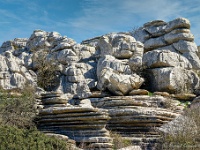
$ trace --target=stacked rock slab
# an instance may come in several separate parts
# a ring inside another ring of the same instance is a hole
[[[42,101],[44,108],[39,112],[39,116],[38,121],[39,125],[38,128],[42,131],[46,133],[53,133],[58,134],[65,135],[72,139],[76,141],[77,145],[82,147],[85,149],[112,149],[112,139],[110,138],[108,130],[104,129],[109,118],[108,113],[100,111],[98,108],[94,108],[90,105],[86,105],[83,99],[78,106],[73,106],[67,103],[67,98],[62,97],[59,93],[50,93],[42,94]]]
[[[98,108],[102,108],[108,111],[111,118],[108,122],[106,128],[109,130],[114,131],[121,134],[122,136],[131,140],[136,144],[146,146],[150,144],[150,143],[154,143],[158,142],[159,138],[159,132],[158,134],[154,128],[159,127],[168,122],[172,120],[179,115],[182,109],[177,109],[176,104],[171,99],[160,96],[136,95],[138,96],[115,96],[100,98],[91,98],[92,105]],[[170,108],[176,108],[176,109],[170,111]]]
[[[132,34],[136,39],[136,40],[140,41],[144,44],[144,48],[143,65],[149,70],[148,74],[151,76],[148,76],[150,84],[149,85],[153,91],[166,91],[170,93],[193,93],[199,89],[199,78],[194,71],[200,69],[200,62],[199,58],[197,54],[198,50],[196,45],[194,42],[194,37],[190,31],[190,23],[188,19],[182,18],[178,18],[174,20],[167,23],[163,21],[159,20],[154,21],[144,24],[144,26],[134,31]]]

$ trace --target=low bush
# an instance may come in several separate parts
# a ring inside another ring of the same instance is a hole
[[[66,142],[59,139],[53,137],[49,137],[33,128],[28,130],[29,129],[20,129],[16,127],[6,126],[0,126],[0,149],[3,150],[70,150],[70,147]]]
[[[197,108],[190,108],[186,109],[180,121],[175,122],[172,124],[170,124],[167,132],[160,134],[162,135],[161,148],[161,149],[166,150],[170,149],[177,150],[193,150],[200,149],[200,110],[197,106]]]
[[[0,120],[1,124],[6,125],[15,126],[19,128],[30,128],[35,125],[34,124],[33,120],[34,120],[36,113],[36,109],[33,108],[35,102],[34,91],[34,89],[30,87],[26,87],[23,91],[20,91],[21,93],[14,91],[6,91],[1,89],[0,92]]]
[[[23,91],[7,91],[0,89],[0,150],[73,150],[73,148],[65,141],[58,139],[54,137],[49,137],[42,133],[43,132],[38,131],[34,123],[34,120],[36,116],[36,109],[33,107],[35,102],[34,91],[34,89],[30,87],[26,87]]]

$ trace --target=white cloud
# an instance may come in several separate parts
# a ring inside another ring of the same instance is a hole
[[[110,32],[126,31],[130,31],[132,28],[141,26],[145,23],[152,20],[159,19],[169,21],[178,17],[184,17],[188,18],[191,22],[192,26],[192,32],[195,33],[196,42],[200,43],[200,35],[199,31],[200,21],[200,0],[142,0],[138,1],[134,0],[86,0],[78,1],[81,3],[81,7],[77,11],[76,17],[70,14],[65,14],[68,16],[65,18],[57,18],[56,16],[52,17],[52,13],[47,9],[51,7],[51,11],[59,11],[58,5],[54,6],[55,2],[50,2],[44,5],[40,5],[40,3],[35,1],[19,0],[5,0],[1,2],[4,3],[18,5],[22,5],[22,8],[18,7],[18,12],[14,12],[10,10],[2,8],[0,11],[1,16],[0,19],[0,23],[3,24],[10,25],[13,32],[14,28],[18,28],[17,33],[20,33],[19,30],[25,35],[30,36],[30,31],[38,28],[49,31],[53,30],[67,34],[67,36],[74,38],[80,42],[82,40]],[[61,12],[66,13],[64,9],[63,7]],[[13,33],[9,32],[11,38]],[[26,35],[24,29],[28,32]],[[12,23],[16,26],[11,26]],[[71,19],[68,19],[70,15]],[[1,31],[2,33],[6,31]],[[64,5],[63,0],[62,3]]]
[[[109,32],[121,30],[129,30],[135,26],[140,26],[145,23],[149,21],[157,19],[162,20],[169,21],[178,17],[185,17],[192,21],[191,23],[196,25],[192,25],[192,31],[196,34],[198,29],[195,26],[200,26],[200,1],[196,0],[192,1],[188,0],[144,0],[137,1],[133,0],[114,0],[110,1],[106,0],[84,0],[82,4],[83,13],[77,18],[70,19],[70,24],[74,29],[74,31],[78,31],[84,34],[90,34],[94,31],[103,33],[104,32]]]

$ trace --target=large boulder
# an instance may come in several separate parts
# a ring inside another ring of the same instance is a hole
[[[152,50],[154,51],[150,51],[144,54],[143,59],[143,65],[148,68],[153,68],[170,67],[180,67],[188,69],[191,69],[192,67],[191,62],[190,64],[189,60],[177,53],[169,51],[170,50]]]
[[[109,34],[101,37],[99,40],[98,46],[100,47],[102,57],[106,55],[110,55],[118,59],[130,59],[133,65],[134,62],[135,64],[136,65],[140,65],[140,67],[142,63],[143,49],[143,45],[142,43],[137,41],[131,36],[126,34],[120,33],[112,33],[114,34]]]
[[[144,81],[144,79],[139,76],[135,74],[129,75],[121,74],[118,72],[110,68],[104,68],[100,73],[98,83],[98,87],[101,91],[102,90],[108,89],[109,90],[116,95],[125,95],[127,94],[134,89],[138,89],[142,84]]]
[[[22,61],[18,58],[13,55],[11,51],[7,51],[3,53],[5,54],[4,55],[0,55],[0,75],[1,73],[0,80],[0,86],[4,89],[9,89],[7,90],[16,89],[22,89],[26,86],[24,85],[30,84],[35,87],[37,78],[33,75],[36,75],[25,68],[27,67],[24,67]]]
[[[41,101],[44,106],[39,113],[38,118],[38,123],[39,123],[38,127],[41,131],[45,132],[47,131],[56,134],[60,134],[65,135],[72,139],[76,141],[77,145],[85,143],[84,149],[104,149],[108,150],[112,148],[112,139],[109,134],[109,131],[105,127],[107,122],[110,118],[107,112],[101,110],[97,108],[92,107],[91,103],[89,99],[79,100],[71,99],[71,104],[68,103],[69,98],[67,96],[63,97],[61,93],[50,92],[42,94]]]
[[[187,70],[183,68],[179,67],[167,67],[165,68],[161,68],[149,69],[148,75],[150,75],[150,80],[149,80],[151,88],[154,90],[152,91],[166,91],[170,93],[182,93],[180,92],[186,93],[184,92],[189,93],[193,92],[198,89],[199,89],[199,78],[196,73],[195,73],[191,70]]]

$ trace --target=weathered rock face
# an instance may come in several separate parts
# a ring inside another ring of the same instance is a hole
[[[179,18],[174,20],[167,23],[163,21],[159,20],[146,23],[144,26],[136,30],[132,35],[138,40],[144,43],[144,50],[143,65],[148,68],[149,72],[149,81],[153,91],[167,91],[171,93],[177,93],[181,92],[186,93],[191,93],[199,89],[199,78],[196,73],[190,70],[198,70],[200,67],[200,62],[199,58],[197,54],[198,50],[196,45],[194,42],[194,36],[190,32],[190,21],[184,18]]]
[[[100,38],[98,45],[100,49],[100,58],[98,61],[97,68],[98,88],[99,90],[103,90],[107,88],[108,90],[117,95],[124,95],[128,94],[131,90],[136,89],[137,89],[141,86],[144,81],[145,80],[134,72],[137,67],[141,67],[142,65],[143,48],[143,44],[139,42],[137,42],[134,38],[129,35],[123,34],[110,34],[104,36]]]
[[[23,89],[26,84],[31,84],[32,86],[36,86],[36,82],[35,78],[36,74],[30,70],[29,70],[26,68],[21,60],[13,55],[10,51],[7,51],[3,54],[5,55],[0,55],[0,86],[4,89],[10,90],[11,89]]]

